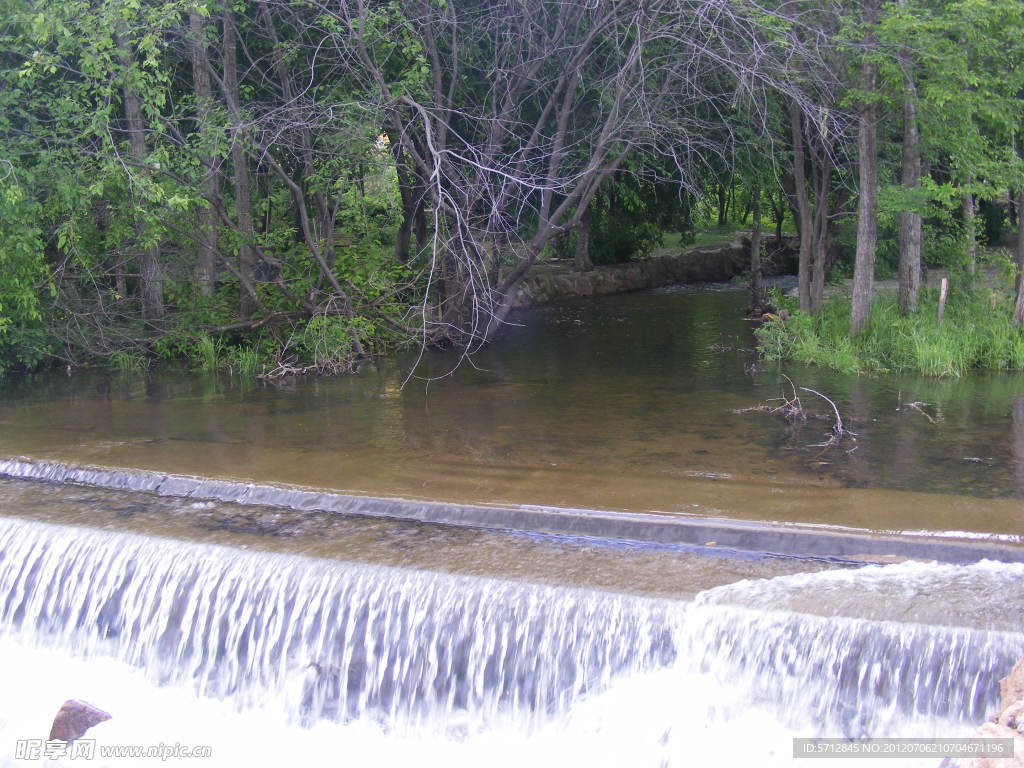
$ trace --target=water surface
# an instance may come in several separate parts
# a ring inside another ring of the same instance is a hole
[[[171,372],[127,377],[103,372],[9,380],[0,394],[0,453],[332,489],[348,493],[480,503],[527,504],[794,521],[877,530],[959,532],[965,535],[1024,535],[1024,378],[1020,373],[977,373],[959,380],[932,380],[911,376],[850,377],[813,368],[762,363],[755,355],[751,323],[743,317],[744,295],[740,291],[682,288],[569,302],[522,313],[500,341],[455,368],[456,355],[428,353],[409,379],[410,358],[400,356],[364,367],[357,376],[266,383]],[[828,403],[802,391],[804,405],[822,417],[794,427],[775,415],[736,412],[777,398],[786,385],[781,373],[834,399],[857,439],[838,449],[816,449],[830,430]],[[930,419],[905,404],[919,401]]]

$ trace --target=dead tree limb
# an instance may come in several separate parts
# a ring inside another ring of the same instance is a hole
[[[825,400],[832,407],[835,417],[835,423],[831,431],[831,435],[828,440],[823,443],[812,446],[826,448],[837,446],[847,437],[856,443],[856,434],[845,427],[838,407],[834,401],[819,391],[805,387],[799,387],[803,390],[812,393]]]

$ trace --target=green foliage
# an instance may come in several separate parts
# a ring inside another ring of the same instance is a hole
[[[1010,322],[1011,298],[1008,294],[978,289],[963,289],[950,297],[942,326],[936,323],[938,299],[936,290],[924,292],[918,311],[908,316],[899,313],[894,296],[882,296],[875,298],[867,331],[852,337],[849,332],[847,300],[839,297],[827,301],[819,318],[813,318],[792,308],[789,319],[767,321],[757,332],[760,352],[768,359],[789,359],[799,363],[821,365],[848,373],[879,371],[914,371],[933,377],[958,377],[973,369],[1006,370],[1024,370],[1024,330]]]
[[[981,225],[980,240],[985,243],[992,245],[998,245],[1008,224],[1007,209],[1006,205],[991,199],[982,199],[979,205],[979,217]]]
[[[567,94],[576,106],[565,143],[551,143],[547,96],[567,73],[541,55],[528,79],[526,106],[504,122],[483,120],[508,91],[508,61],[497,61],[509,30],[495,34],[490,6],[385,2],[340,8],[305,3],[213,5],[179,0],[0,0],[0,369],[103,359],[122,370],[140,370],[152,359],[180,360],[201,371],[229,370],[251,375],[283,364],[328,371],[352,370],[358,348],[375,355],[416,337],[404,320],[434,301],[441,282],[418,271],[426,261],[399,265],[391,249],[402,218],[402,196],[392,147],[426,158],[436,140],[446,161],[427,186],[464,175],[469,192],[427,199],[430,224],[454,240],[484,228],[483,219],[513,220],[526,243],[541,193],[516,198],[469,188],[502,130],[516,137],[512,155],[564,161],[566,178],[584,178],[597,128],[649,108],[641,103],[612,107],[614,72],[634,30],[632,22],[593,48]],[[1024,121],[1024,5],[1017,0],[911,0],[881,5],[877,60],[883,106],[879,276],[895,271],[899,213],[911,209],[925,217],[924,260],[962,275],[966,249],[959,205],[966,191],[980,198],[979,239],[997,243],[1006,223],[1004,190],[1024,183],[1024,165],[1012,144]],[[768,99],[754,107],[718,99],[727,68],[685,88],[696,100],[670,118],[681,122],[672,136],[623,132],[601,163],[611,171],[591,203],[591,258],[602,265],[648,255],[666,231],[685,233],[679,243],[719,223],[719,189],[729,200],[725,226],[695,239],[699,244],[747,226],[751,189],[762,189],[766,229],[773,197],[787,208],[778,180],[788,174],[786,106]],[[971,367],[1020,367],[1020,334],[994,320],[975,327],[968,309],[980,301],[968,286],[955,286],[946,327],[899,317],[880,299],[868,333],[849,341],[842,312],[830,305],[818,321],[795,315],[786,325],[762,328],[762,343],[771,354],[853,371],[918,367],[944,376]],[[837,69],[818,82],[789,58],[796,17],[734,2],[729,11],[754,14],[765,49],[794,64],[794,71],[756,73],[803,90],[809,100],[835,88],[819,115],[868,97],[843,78],[858,69],[863,19],[855,3],[840,3],[832,10],[801,0],[793,8],[832,42]],[[930,172],[916,191],[897,182],[899,117],[908,72],[914,75],[923,150]],[[843,253],[852,253],[851,201],[839,192],[856,176],[849,134],[836,137],[831,199]],[[199,38],[209,52],[214,95],[201,98],[192,70],[190,13],[204,19]],[[152,318],[143,309],[142,255],[152,253],[160,264],[166,313]],[[224,13],[232,17],[241,60],[237,105],[224,94]],[[453,106],[441,137],[424,127],[442,108],[417,112],[439,92],[449,93]],[[499,239],[485,233],[445,280],[460,280]],[[235,160],[249,172],[253,227],[242,227]],[[251,276],[258,301],[242,303],[241,256],[249,247],[260,254]],[[197,265],[203,245],[216,248],[214,285],[199,285]],[[655,62],[673,52],[655,40],[637,61]],[[563,30],[563,4],[549,3],[542,18]],[[126,117],[134,100],[142,113],[142,130],[129,135]],[[285,104],[283,73],[304,90]],[[493,258],[506,266],[517,258],[516,244]],[[198,231],[205,212],[216,211],[212,233]],[[554,209],[572,187],[554,185]],[[485,159],[482,165],[461,165],[460,153]],[[469,153],[453,147],[466,136]],[[579,5],[582,19],[595,9]]]
[[[264,366],[264,362],[259,352],[255,347],[249,346],[240,346],[231,348],[229,352],[230,368],[237,371],[241,376],[252,376],[257,374]]]
[[[318,314],[313,317],[297,333],[294,349],[298,355],[298,359],[321,370],[333,372],[350,371],[355,363],[354,346],[357,338],[362,346],[371,341],[376,334],[376,328],[365,318],[360,317],[349,319],[337,314]]]
[[[622,263],[649,255],[651,251],[662,243],[664,222],[678,212],[678,199],[673,195],[667,195],[666,190],[636,174],[618,174],[603,186],[592,201],[589,211],[591,222],[590,257],[596,265]]]
[[[117,351],[111,355],[109,361],[111,366],[121,373],[136,373],[144,371],[148,369],[152,360],[144,355],[135,352],[125,351]]]
[[[199,364],[199,368],[205,372],[214,372],[217,368],[221,345],[219,341],[214,339],[206,334],[202,334],[195,343],[195,358]]]

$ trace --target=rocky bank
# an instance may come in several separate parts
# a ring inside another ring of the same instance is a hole
[[[574,297],[602,295],[643,290],[681,283],[726,282],[749,271],[749,237],[741,237],[729,243],[695,248],[679,253],[653,256],[626,263],[599,267],[583,272],[574,272],[570,262],[551,262],[538,265],[517,289],[514,306],[521,307],[543,304]],[[795,272],[798,245],[795,238],[784,237],[780,244],[770,237],[763,242],[763,268],[766,275]]]

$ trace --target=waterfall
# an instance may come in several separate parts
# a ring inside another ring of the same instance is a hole
[[[191,684],[199,695],[232,700],[240,707],[263,706],[267,698],[284,709],[282,715],[305,723],[324,718],[341,722],[366,715],[383,721],[474,717],[483,723],[499,706],[530,717],[544,717],[617,676],[671,661],[679,615],[672,602],[259,552],[2,518],[0,522],[0,627],[23,642],[61,648],[85,657],[109,656],[146,670],[156,684]]]
[[[947,734],[983,718],[994,707],[998,680],[1024,651],[1021,628],[938,625],[905,620],[909,606],[942,598],[943,590],[967,577],[978,593],[999,594],[1020,583],[1024,566],[987,563],[969,566],[909,564],[744,582],[706,591],[690,602],[316,559],[2,517],[0,524],[0,638],[7,649],[56,664],[91,664],[138,671],[149,690],[176,691],[201,709],[207,700],[243,719],[289,729],[288,734],[357,733],[369,726],[397,740],[430,735],[451,746],[513,732],[520,747],[549,743],[550,734],[619,733],[639,765],[683,764],[677,756],[694,746],[709,723],[735,729],[770,728],[780,744],[791,735],[864,736]],[[860,617],[851,596],[874,591],[893,595],[890,619],[869,598]],[[616,747],[588,738],[598,761],[611,758]],[[15,735],[0,709],[0,738],[10,741]],[[792,609],[811,595],[816,612]]]

